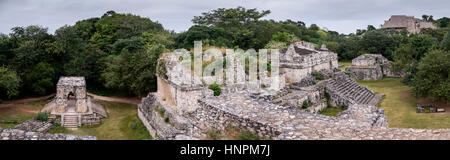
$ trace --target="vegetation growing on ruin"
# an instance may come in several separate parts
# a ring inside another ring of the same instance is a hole
[[[318,112],[320,114],[328,116],[336,116],[341,112],[345,110],[341,110],[343,109],[336,107],[332,107],[330,106]]]
[[[209,89],[213,90],[214,97],[215,96],[219,96],[221,93],[221,86],[219,84],[215,83],[214,83],[210,85],[209,88]]]
[[[156,112],[159,113],[159,114],[161,117],[165,117],[165,111],[164,107],[161,107],[157,105],[153,107]]]
[[[310,74],[317,80],[324,80],[325,79],[323,73],[318,71],[314,71]]]
[[[305,109],[313,105],[313,103],[308,99],[304,101],[303,102],[301,108],[304,109]]]
[[[49,114],[50,113],[44,112],[39,112],[36,117],[37,120],[42,121],[43,121],[43,122],[48,120]]]

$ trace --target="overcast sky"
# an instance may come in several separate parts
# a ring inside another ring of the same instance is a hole
[[[65,24],[74,25],[76,21],[93,17],[101,17],[107,10],[113,10],[119,13],[130,13],[150,18],[163,24],[164,28],[178,32],[187,30],[192,24],[191,19],[195,16],[201,15],[202,12],[206,12],[218,8],[234,8],[238,6],[242,6],[248,8],[256,8],[260,10],[271,10],[272,13],[268,15],[265,19],[285,20],[288,19],[304,21],[308,26],[313,23],[318,24],[320,27],[325,28],[343,33],[352,33],[361,28],[365,28],[369,25],[373,25],[378,28],[386,20],[393,14],[411,15],[420,18],[422,14],[433,15],[436,19],[445,16],[450,17],[450,0],[336,0],[232,0],[0,0],[0,33],[10,33],[11,28],[17,26],[40,25],[49,28],[49,32],[52,33],[57,29]]]

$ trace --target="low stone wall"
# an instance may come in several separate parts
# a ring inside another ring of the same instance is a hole
[[[21,130],[15,129],[4,129],[0,128],[0,140],[96,140],[96,137],[90,136],[80,136],[64,134],[48,134],[37,132],[29,132]]]
[[[22,131],[33,132],[38,132],[45,133],[52,129],[54,125],[46,121],[45,122],[39,121],[33,118],[31,119],[26,121],[20,124],[13,127],[13,129],[24,130]]]
[[[377,66],[368,66],[364,67],[360,66],[350,66],[346,68],[346,71],[352,72],[354,77],[359,80],[381,80],[383,77],[383,72],[380,67],[381,66],[375,65]]]
[[[200,136],[197,132],[191,131],[197,128],[194,126],[196,125],[195,121],[187,119],[183,116],[189,117],[190,113],[186,112],[182,115],[178,114],[172,107],[168,106],[162,101],[159,100],[155,93],[150,93],[147,97],[143,98],[141,102],[138,106],[138,116],[146,127],[152,136],[156,139],[175,139],[180,136],[186,137],[182,139],[195,139],[187,135],[193,135]]]

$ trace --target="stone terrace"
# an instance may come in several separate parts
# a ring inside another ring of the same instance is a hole
[[[254,130],[261,135],[261,132],[265,132],[267,137],[275,139],[307,139],[309,140],[320,139],[386,139],[450,139],[450,129],[431,130],[421,129],[409,129],[387,128],[387,121],[382,110],[374,106],[366,105],[353,105],[347,110],[334,117],[319,115],[292,109],[287,109],[283,107],[260,100],[256,100],[243,93],[235,93],[217,97],[198,100],[202,106],[217,109],[216,113],[234,115],[230,118],[241,119],[241,126],[245,126]],[[214,123],[219,126],[226,121],[219,121],[224,118],[216,118]]]
[[[361,86],[355,81],[349,77],[347,76],[342,72],[339,73],[337,73],[327,85],[327,89],[331,96],[336,96],[332,98],[332,99],[336,101],[334,106],[338,106],[342,103],[347,104],[345,105],[358,104],[364,104],[377,105],[381,95],[377,95],[372,91],[366,87]]]

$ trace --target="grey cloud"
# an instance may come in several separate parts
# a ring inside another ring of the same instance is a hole
[[[373,25],[378,27],[393,14],[401,14],[412,15],[420,18],[424,14],[430,14],[437,18],[445,16],[450,16],[450,11],[447,6],[450,6],[449,0],[434,0],[433,2],[420,0],[378,0],[374,1],[360,0],[270,0],[191,0],[187,1],[183,0],[125,0],[127,1],[119,0],[0,0],[0,32],[5,33],[9,33],[11,28],[17,26],[39,25],[48,27],[50,32],[53,32],[60,27],[66,24],[73,25],[76,21],[93,17],[99,17],[109,10],[114,10],[120,13],[130,13],[150,18],[163,24],[165,28],[179,32],[186,30],[192,25],[191,19],[200,14],[216,8],[228,8],[242,6],[249,8],[257,8],[261,10],[271,10],[272,12],[266,19],[285,20],[285,19],[300,20],[306,22],[308,25],[314,23],[332,30],[344,33],[350,33],[359,28],[364,28],[368,25]]]

